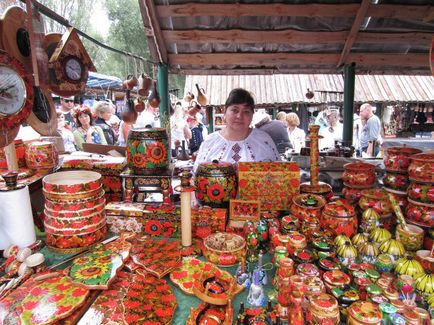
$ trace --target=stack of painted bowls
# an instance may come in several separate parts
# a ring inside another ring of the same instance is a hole
[[[407,205],[407,188],[409,185],[408,170],[411,157],[416,154],[421,153],[421,150],[409,147],[392,147],[387,149],[387,153],[384,159],[384,162],[386,173],[383,179],[384,188],[387,192],[392,193],[403,211]]]
[[[369,189],[374,188],[375,181],[376,177],[375,172],[375,167],[374,165],[358,161],[359,162],[349,163],[344,165],[344,169],[343,178],[344,184],[343,195],[350,203],[354,204],[358,203],[361,196],[361,191],[365,189]]]
[[[409,168],[408,169],[410,184],[407,191],[408,197],[408,205],[406,211],[406,218],[412,223],[428,229],[434,227],[434,151],[417,154],[412,156]]]
[[[395,220],[392,214],[393,209],[386,191],[377,188],[375,189],[368,189],[362,190],[360,199],[358,204],[362,211],[364,211],[370,208],[374,210],[379,216],[379,225],[391,231],[395,224]]]
[[[66,171],[48,175],[43,178],[43,191],[45,198],[44,224],[45,228],[47,245],[52,250],[63,253],[72,253],[81,251],[94,244],[104,239],[106,234],[105,205],[104,191],[101,181],[101,174],[90,171]]]

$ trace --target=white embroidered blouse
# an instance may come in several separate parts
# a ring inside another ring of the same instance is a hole
[[[252,129],[252,131],[246,139],[239,141],[230,141],[225,139],[219,132],[215,132],[209,135],[205,141],[200,146],[193,170],[195,173],[200,163],[207,162],[212,162],[213,160],[217,160],[221,162],[229,162],[235,164],[240,161],[247,162],[274,161],[279,161],[280,157],[277,149],[271,137],[265,132],[258,129]]]

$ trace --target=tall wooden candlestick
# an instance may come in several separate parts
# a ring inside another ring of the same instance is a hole
[[[192,245],[192,235],[191,212],[191,194],[194,189],[190,184],[190,182],[192,175],[189,171],[185,171],[180,174],[181,180],[181,240],[182,246],[187,247]]]
[[[320,126],[318,125],[311,125],[309,126],[310,134],[310,175],[311,185],[313,186],[317,186],[319,182],[319,132]]]

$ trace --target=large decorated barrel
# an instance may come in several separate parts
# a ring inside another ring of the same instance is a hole
[[[45,198],[44,223],[46,235],[47,246],[52,250],[63,253],[75,253],[86,249],[92,245],[103,240],[106,234],[105,207],[104,189],[102,187],[101,174],[91,171],[66,171],[48,175],[43,178],[43,191]]]
[[[169,156],[170,150],[167,133],[164,128],[135,128],[130,131],[128,138],[126,150],[128,167],[137,175],[159,175],[164,173],[169,167]]]
[[[232,164],[227,162],[217,162],[216,161],[209,163],[203,163],[199,164],[196,174],[195,180],[196,192],[196,198],[201,205],[207,205],[213,207],[229,207],[229,199],[233,199],[236,197],[237,183],[237,176],[234,168]]]

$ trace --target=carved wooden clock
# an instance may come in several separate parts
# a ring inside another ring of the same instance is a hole
[[[27,119],[31,112],[33,103],[33,90],[31,81],[22,64],[6,52],[0,50],[0,131],[4,131],[9,130],[18,126]]]
[[[84,91],[88,76],[89,71],[96,71],[96,70],[75,29],[70,28],[61,38],[53,52],[48,54],[50,58],[49,61],[50,87],[53,92],[62,96],[72,96]]]

